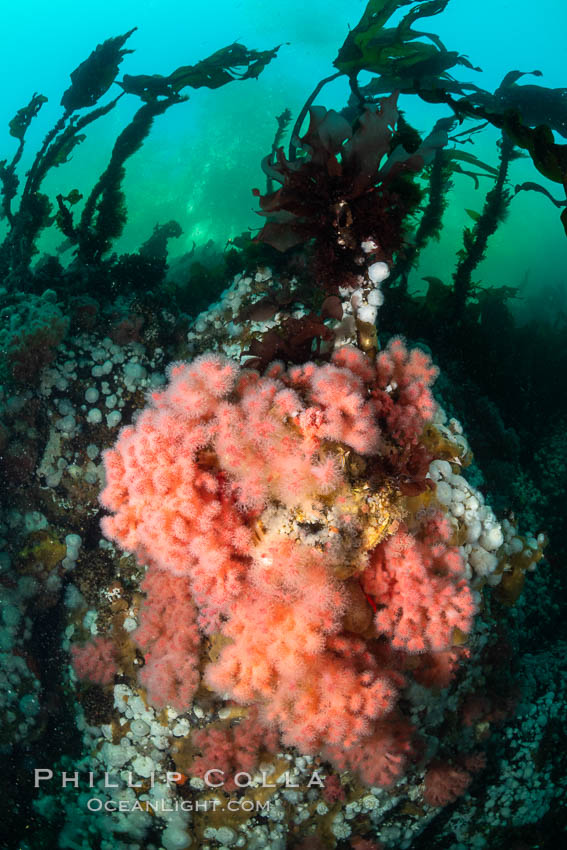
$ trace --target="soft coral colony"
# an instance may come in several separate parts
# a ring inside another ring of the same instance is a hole
[[[336,811],[346,776],[358,786],[355,798],[422,776],[421,799],[431,808],[448,804],[464,792],[485,758],[463,718],[461,741],[444,742],[440,725],[447,709],[446,690],[486,644],[486,626],[475,632],[475,616],[482,608],[482,587],[504,592],[505,576],[517,579],[539,559],[544,541],[520,538],[513,523],[499,523],[481,495],[462,474],[472,455],[457,421],[447,419],[431,392],[438,372],[427,353],[394,336],[383,350],[366,353],[357,344],[357,313],[363,300],[376,304],[387,266],[374,258],[374,233],[360,250],[358,288],[340,287],[344,311],[353,321],[334,319],[336,338],[352,333],[351,343],[339,343],[323,357],[292,366],[276,360],[260,371],[216,351],[170,366],[168,379],[104,455],[106,482],[99,499],[108,513],[102,521],[104,534],[145,566],[144,597],[132,637],[144,659],[136,678],[116,687],[133,712],[138,690],[152,712],[169,711],[172,717],[203,716],[202,704],[213,708],[171,751],[178,778],[198,793],[219,785],[233,800],[266,769],[282,778],[282,757],[305,759],[322,775],[334,820],[316,827],[330,844],[353,833]],[[471,701],[471,726],[501,712],[482,691],[477,666],[458,699]],[[113,673],[126,670],[112,661],[112,641],[75,650],[76,671],[102,684],[100,665],[83,655],[105,656]],[[250,286],[251,278],[237,277],[231,292]]]
[[[274,361],[262,374],[215,352],[170,367],[169,381],[105,454],[106,484],[100,499],[111,515],[102,520],[105,534],[147,566],[140,626],[132,635],[145,654],[139,677],[151,704],[187,712],[200,683],[219,696],[252,711],[256,751],[293,746],[303,754],[320,757],[372,786],[392,786],[420,751],[419,736],[400,704],[412,682],[434,690],[448,685],[468,653],[466,646],[483,583],[498,584],[511,547],[490,509],[460,474],[471,453],[455,422],[448,428],[430,390],[438,373],[427,354],[396,337],[378,354],[367,355],[354,345],[338,346],[326,363],[309,362],[289,367]],[[220,750],[214,741],[220,730],[195,732],[197,748],[209,753],[209,767],[226,766],[227,742]],[[366,283],[373,292],[386,267],[381,262],[368,268]],[[188,768],[196,776],[204,765],[203,757]]]
[[[438,653],[452,652],[455,632],[469,633],[475,607],[463,561],[447,519],[433,504],[410,515],[404,496],[409,477],[392,458],[419,453],[418,477],[410,482],[428,492],[420,435],[436,409],[429,388],[436,371],[421,350],[408,351],[398,338],[373,360],[352,346],[337,349],[327,364],[308,363],[288,369],[274,362],[262,376],[218,355],[204,355],[189,364],[172,366],[168,389],[156,394],[133,426],[123,430],[115,448],[105,454],[107,482],[100,501],[115,514],[102,522],[105,533],[150,566],[139,638],[147,651],[141,678],[152,698],[185,711],[198,684],[199,646],[180,640],[162,648],[158,634],[148,642],[148,619],[156,630],[155,609],[181,583],[187,590],[183,606],[173,609],[187,630],[194,620],[204,635],[224,640],[217,660],[205,667],[204,682],[211,689],[242,704],[258,706],[260,722],[281,732],[283,743],[310,755],[323,751],[332,763],[354,768],[368,784],[390,784],[403,770],[412,730],[395,708],[410,656],[414,675]]]

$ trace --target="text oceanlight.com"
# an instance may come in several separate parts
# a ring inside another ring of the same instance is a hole
[[[217,811],[240,811],[260,813],[269,813],[270,805],[269,801],[263,803],[259,801],[247,799],[223,801],[217,799],[201,800],[162,800],[152,801],[103,799],[99,797],[90,797],[86,803],[86,808],[91,812],[105,812],[109,813],[118,812],[150,811],[155,814],[170,813],[179,811],[188,812]]]

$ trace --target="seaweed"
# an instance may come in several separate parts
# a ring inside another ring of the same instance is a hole
[[[108,90],[114,81],[124,56],[134,51],[122,47],[137,28],[135,27],[123,35],[107,39],[94,50],[71,74],[71,85],[64,93],[61,99],[61,103],[67,114],[82,108],[94,106],[98,101]]]
[[[58,195],[57,200],[61,217],[59,221],[62,231],[69,240],[77,246],[77,256],[84,265],[97,264],[109,250],[114,239],[120,236],[127,220],[127,210],[124,193],[121,188],[125,173],[125,161],[140,149],[151,128],[155,117],[163,113],[174,104],[183,102],[187,99],[179,95],[173,95],[166,99],[145,103],[135,114],[132,120],[119,135],[114,145],[109,164],[96,183],[85,203],[78,227],[73,224],[72,215],[62,196]]]
[[[126,93],[134,94],[147,102],[151,102],[160,96],[168,98],[178,94],[184,88],[188,86],[193,88],[206,87],[214,89],[238,79],[243,80],[257,77],[276,56],[281,44],[270,50],[262,51],[251,50],[237,42],[217,51],[210,56],[194,65],[181,66],[166,77],[159,75],[125,75],[123,80],[118,83]]]
[[[360,244],[373,239],[377,246],[375,257],[389,262],[402,243],[406,217],[418,207],[422,193],[412,176],[432,159],[435,151],[447,143],[447,120],[439,121],[424,141],[404,123],[397,133],[399,115],[395,94],[376,105],[367,105],[355,122],[351,124],[342,114],[319,107],[309,107],[310,122],[306,133],[298,140],[302,158],[295,160],[286,159],[283,148],[277,148],[275,160],[267,156],[261,164],[265,173],[282,185],[277,191],[263,196],[255,189],[266,223],[256,238],[283,252],[300,245],[313,242],[311,269],[317,285],[333,293],[340,284],[355,283],[360,271]],[[409,141],[410,153],[398,141],[402,138]]]
[[[123,46],[137,28],[133,28],[126,33],[103,41],[71,74],[71,84],[60,98],[64,113],[49,131],[34,158],[21,192],[17,211],[12,208],[21,183],[16,170],[24,149],[26,131],[46,100],[44,95],[35,93],[30,102],[16,113],[9,126],[10,134],[20,142],[11,162],[0,161],[1,211],[8,223],[9,232],[0,246],[0,270],[9,288],[15,288],[32,277],[30,268],[33,257],[37,253],[36,242],[41,231],[55,223],[67,238],[67,246],[73,246],[83,273],[68,276],[79,281],[85,274],[101,278],[95,267],[100,268],[114,241],[122,232],[127,219],[127,208],[122,186],[127,160],[140,148],[151,129],[154,119],[172,106],[189,99],[180,92],[187,86],[216,88],[234,80],[256,78],[277,54],[279,47],[265,51],[251,50],[235,42],[194,65],[178,68],[167,77],[155,75],[125,76],[123,82],[116,79],[124,55],[133,52]],[[144,103],[116,139],[109,161],[86,200],[78,222],[72,209],[83,197],[76,188],[66,196],[56,195],[57,210],[53,215],[53,202],[40,190],[48,171],[67,162],[86,137],[82,131],[90,124],[110,112],[125,94],[138,95]],[[114,82],[123,89],[106,104],[98,105],[98,101],[108,92]],[[91,110],[81,116],[76,113],[85,107]]]
[[[465,306],[471,287],[471,276],[474,270],[485,255],[489,237],[494,233],[505,215],[512,196],[511,191],[505,187],[509,165],[514,156],[514,144],[508,135],[503,134],[500,146],[500,164],[495,185],[487,194],[481,215],[473,215],[474,225],[470,228],[465,228],[463,235],[464,246],[458,253],[459,261],[453,277],[455,302],[455,314],[456,318],[462,318]]]
[[[399,285],[403,290],[407,290],[409,271],[415,266],[422,250],[431,238],[439,239],[443,214],[447,206],[447,193],[452,186],[451,177],[452,171],[449,158],[449,152],[443,149],[438,149],[435,153],[433,161],[428,170],[427,204],[424,208],[414,237],[399,255],[391,271],[390,276],[385,283],[390,287],[399,280]]]
[[[509,108],[499,112],[498,100],[490,101],[490,107],[475,105],[471,97],[463,97],[457,101],[445,88],[439,87],[433,91],[417,89],[416,93],[425,101],[431,103],[445,103],[451,107],[460,120],[469,117],[482,118],[508,135],[517,146],[527,151],[536,169],[546,178],[563,186],[567,198],[567,146],[556,143],[552,127],[548,124],[542,124],[532,127],[523,122],[520,110],[516,108]],[[567,236],[567,206],[561,214],[561,220]]]
[[[173,238],[177,239],[181,236],[183,232],[179,223],[175,220],[171,220],[165,224],[161,225],[155,224],[152,235],[142,245],[139,250],[139,254],[144,257],[161,259],[166,262],[168,250],[168,241]]]
[[[400,8],[409,4],[413,0],[369,0],[360,22],[350,31],[333,64],[343,73],[348,74],[351,79],[355,79],[361,71],[384,74],[395,83],[394,88],[404,90],[417,79],[440,79],[446,76],[448,70],[456,65],[462,65],[478,71],[467,59],[456,52],[447,50],[441,40],[435,33],[413,30],[411,25],[420,18],[434,16],[446,8],[448,0],[429,0],[417,3],[404,17],[396,27],[389,28],[385,26],[391,16]]]
[[[542,77],[542,72],[538,70],[527,72],[514,70],[507,73],[498,87],[492,95],[481,90],[468,95],[468,99],[473,103],[501,113],[510,110],[517,111],[525,124],[534,127],[542,124],[546,124],[563,137],[567,139],[567,88],[553,88],[532,84],[518,85],[517,81],[522,77],[528,75]]]
[[[297,318],[290,316],[283,318],[277,328],[268,330],[252,341],[249,348],[244,354],[250,358],[246,363],[247,367],[263,370],[271,362],[277,359],[287,364],[291,363],[298,364],[304,363],[312,357],[322,360],[328,359],[329,353],[325,354],[322,348],[323,343],[331,343],[334,339],[334,333],[324,322],[325,314],[323,310],[321,315],[311,312],[304,316]]]
[[[287,107],[280,115],[276,116],[277,128],[272,145],[271,152],[272,161],[274,161],[277,155],[277,151],[281,144],[287,128],[291,120],[291,111]],[[273,177],[269,174],[267,174],[266,183],[266,192],[268,194],[274,191]]]

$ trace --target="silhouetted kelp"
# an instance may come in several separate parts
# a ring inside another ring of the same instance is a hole
[[[376,95],[395,91],[418,95],[426,102],[445,103],[451,107],[460,121],[467,117],[480,117],[507,133],[517,146],[527,150],[537,169],[549,179],[562,185],[567,193],[567,146],[555,143],[553,129],[565,137],[567,133],[567,88],[552,89],[534,85],[517,86],[517,80],[527,73],[515,70],[508,73],[493,95],[474,84],[457,82],[447,71],[458,65],[479,71],[466,57],[448,49],[435,33],[414,30],[412,26],[419,18],[437,15],[446,8],[448,0],[430,0],[416,3],[395,27],[386,27],[387,22],[397,10],[408,4],[408,0],[370,0],[360,21],[349,33],[334,62],[338,72],[320,81],[296,121],[290,144],[290,159],[294,158],[300,129],[309,107],[324,85],[342,75],[347,75],[352,93],[348,106],[360,108],[375,100]],[[378,74],[368,85],[359,88],[358,75],[363,71]],[[567,234],[567,208],[560,216]],[[454,94],[463,96],[458,100],[454,99]]]
[[[0,268],[8,288],[15,288],[30,275],[30,262],[37,251],[35,243],[41,231],[55,222],[75,250],[76,257],[83,271],[99,269],[115,238],[121,235],[127,219],[127,209],[122,187],[126,162],[142,145],[152,126],[154,118],[189,98],[180,92],[187,87],[217,88],[237,79],[256,78],[277,53],[279,47],[266,51],[250,50],[241,44],[233,43],[194,65],[182,66],[166,77],[155,75],[125,76],[122,81],[115,79],[125,54],[133,52],[123,47],[136,28],[123,35],[108,39],[71,73],[71,84],[62,97],[63,114],[46,136],[26,176],[17,210],[12,209],[21,183],[16,170],[23,152],[26,131],[47,98],[36,93],[27,105],[19,110],[9,126],[10,134],[20,142],[12,161],[0,161],[0,178],[2,190],[2,212],[8,223],[9,233],[0,247]],[[72,207],[83,198],[77,189],[65,196],[57,194],[57,213],[53,216],[53,205],[41,187],[48,172],[68,161],[75,148],[85,139],[84,128],[110,111],[125,94],[137,95],[144,103],[116,139],[108,165],[96,182],[86,200],[80,217],[76,221]],[[78,110],[94,107],[114,82],[123,90],[108,103],[97,107],[79,117]]]
[[[376,93],[401,91],[435,103],[448,103],[459,122],[474,116],[501,129],[505,138],[526,149],[541,172],[556,182],[565,183],[566,161],[565,147],[554,143],[551,127],[565,134],[565,90],[516,84],[523,72],[509,72],[493,95],[472,83],[459,83],[447,72],[457,65],[480,71],[467,58],[447,48],[435,33],[414,30],[415,21],[441,13],[449,0],[416,1],[396,26],[387,26],[392,15],[407,4],[406,0],[370,0],[359,23],[350,31],[334,62],[337,72],[321,81],[303,107],[292,131],[287,160],[280,145],[291,116],[288,110],[280,115],[271,154],[263,162],[269,190],[260,203],[267,222],[258,238],[280,250],[313,242],[311,272],[331,290],[342,277],[357,274],[350,247],[363,238],[379,239],[378,255],[394,262],[389,286],[400,280],[403,287],[426,242],[439,234],[445,195],[454,173],[494,177],[497,182],[473,228],[466,228],[455,278],[455,313],[460,316],[471,291],[470,274],[479,262],[512,194],[504,184],[512,149],[497,169],[456,148],[448,149],[445,134],[452,126],[451,118],[439,123],[418,152],[421,140],[399,114],[390,126],[387,145],[382,135],[389,119],[377,109]],[[236,79],[256,78],[279,50],[253,51],[235,42],[198,63],[180,67],[167,76],[143,74],[116,79],[122,58],[131,51],[124,46],[134,30],[101,43],[71,74],[71,84],[60,99],[65,112],[46,137],[26,177],[17,211],[12,209],[20,184],[16,169],[23,152],[26,131],[46,100],[37,92],[10,122],[10,134],[20,142],[11,162],[1,161],[2,209],[10,230],[0,249],[0,265],[9,288],[30,277],[30,266],[40,232],[55,222],[75,251],[76,290],[87,289],[94,274],[99,284],[108,271],[110,249],[127,221],[127,207],[122,188],[126,161],[141,147],[156,117],[187,98],[181,91],[187,86],[216,88]],[[85,127],[111,110],[126,93],[141,98],[143,104],[115,141],[109,162],[76,217],[74,207],[84,198],[78,189],[56,196],[57,210],[40,188],[48,171],[66,162],[85,137]],[[301,126],[316,97],[328,80],[346,75],[352,92],[348,105],[340,114],[312,109],[309,130],[300,138]],[[410,174],[435,159],[426,173],[428,201],[412,238],[409,225],[420,208],[424,192]],[[515,189],[541,191],[559,207],[565,205],[536,183],[526,182]],[[102,107],[96,105],[114,82],[122,92]],[[363,70],[380,75],[361,88],[357,77]],[[470,141],[475,128],[451,137],[452,142]],[[549,113],[550,126],[527,126]],[[282,182],[282,188],[273,193],[273,180]],[[464,162],[474,165],[474,171],[463,169]],[[80,117],[76,111],[86,108],[91,110]],[[154,268],[149,276],[162,281]],[[567,208],[561,217],[567,227]]]
[[[434,16],[445,9],[448,0],[417,2],[395,27],[385,26],[393,14],[408,3],[404,0],[370,0],[359,23],[350,31],[334,62],[337,72],[319,82],[301,110],[293,128],[287,158],[276,144],[263,164],[271,190],[274,179],[280,181],[282,188],[261,197],[261,213],[268,219],[257,238],[283,251],[314,241],[312,272],[331,292],[338,281],[356,277],[356,259],[349,249],[367,239],[376,241],[376,259],[395,260],[388,285],[398,282],[405,289],[408,275],[429,239],[439,235],[452,174],[463,173],[472,177],[477,187],[480,175],[495,179],[495,185],[487,194],[481,214],[467,210],[475,225],[465,229],[454,278],[453,316],[459,320],[473,291],[471,274],[485,255],[488,240],[504,217],[513,194],[523,190],[542,191],[558,208],[567,204],[554,198],[546,189],[531,181],[516,187],[514,192],[507,186],[508,164],[519,155],[514,146],[526,149],[541,174],[567,187],[567,147],[555,144],[552,129],[564,134],[567,126],[567,90],[516,85],[523,72],[509,72],[493,95],[472,83],[459,83],[447,71],[458,64],[479,71],[467,58],[447,49],[436,34],[412,29],[418,18]],[[457,144],[471,141],[471,137],[490,123],[502,131],[499,167],[492,167],[459,148],[446,149],[448,139],[438,135],[454,126],[450,118],[438,123],[428,140],[430,150],[418,160],[419,135],[414,149],[402,136],[400,116],[390,127],[390,143],[384,144],[391,116],[391,100],[377,100],[375,94],[393,92],[418,95],[425,101],[449,104],[459,122],[476,117],[484,119],[484,123],[449,138]],[[339,114],[312,105],[325,85],[343,74],[348,77],[351,93],[348,106]],[[433,155],[433,164],[428,170],[427,202],[412,238],[409,234],[409,223],[419,208],[421,189],[410,177],[390,185],[393,176],[423,167]],[[361,71],[380,74],[364,87],[357,85]],[[306,133],[300,137],[302,125],[309,112],[310,122]],[[393,143],[401,141],[392,170]],[[528,126],[543,119],[549,111],[548,125]],[[461,163],[471,163],[475,170],[466,170]],[[567,230],[567,208],[561,218]]]

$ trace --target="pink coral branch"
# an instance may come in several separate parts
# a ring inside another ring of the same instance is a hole
[[[89,680],[94,683],[106,686],[112,682],[117,671],[114,643],[110,639],[99,636],[83,646],[74,645],[71,649],[72,662],[74,670],[78,678]]]

